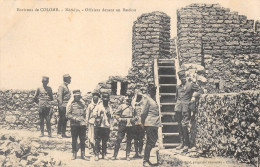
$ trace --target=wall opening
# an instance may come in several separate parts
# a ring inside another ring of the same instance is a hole
[[[111,85],[111,90],[112,88],[111,93],[113,95],[126,95],[127,90],[128,86],[128,82],[112,82]]]

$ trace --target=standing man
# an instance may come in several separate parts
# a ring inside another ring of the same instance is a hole
[[[134,137],[133,125],[134,125],[137,120],[137,119],[135,116],[134,108],[131,105],[132,98],[128,97],[125,104],[121,104],[118,108],[117,112],[115,113],[115,117],[118,121],[119,123],[118,130],[118,134],[117,139],[115,143],[115,145],[113,159],[116,160],[118,154],[119,148],[120,150],[120,145],[126,134],[127,141],[126,152],[126,158],[129,162],[130,161],[130,157],[129,157],[131,149],[131,142]]]
[[[137,92],[133,100],[133,101],[132,105],[135,111],[136,115],[137,119],[138,118],[133,127],[134,133],[134,140],[135,154],[133,158],[142,158],[141,153],[142,155],[143,145],[145,133],[144,127],[142,126],[140,116],[141,112],[144,102],[145,94],[144,96],[141,92]]]
[[[95,119],[94,131],[95,143],[95,160],[98,161],[99,159],[99,157],[100,143],[102,139],[102,158],[107,160],[108,159],[106,155],[107,151],[107,143],[109,139],[110,129],[110,124],[112,109],[110,105],[109,104],[109,94],[107,93],[103,93],[102,98],[102,102],[94,109],[93,114],[93,115]]]
[[[77,147],[76,149],[77,141],[78,136],[80,140],[81,152],[81,159],[86,159],[85,156],[85,149],[86,129],[87,122],[86,117],[86,108],[85,104],[83,100],[81,100],[81,94],[80,90],[74,90],[73,93],[74,99],[70,102],[72,103],[68,103],[67,108],[67,116],[70,121],[71,130],[72,138],[72,149],[73,155],[72,160],[75,160],[77,157]]]
[[[66,116],[66,107],[69,100],[71,96],[70,90],[69,90],[68,86],[71,82],[71,76],[69,74],[65,74],[64,76],[63,74],[63,79],[64,83],[59,87],[58,92],[58,98],[57,96],[58,104],[59,117],[58,126],[58,135],[60,135],[60,138],[68,138],[68,136],[66,134],[67,119]]]
[[[155,147],[158,137],[158,128],[161,124],[159,113],[159,107],[155,99],[156,93],[156,87],[152,86],[154,85],[149,84],[147,88],[147,93],[148,93],[144,100],[144,105],[141,114],[141,122],[142,126],[144,126],[146,133],[147,137],[145,149],[144,153],[143,166],[145,166],[146,167],[151,165],[150,160],[149,162],[150,154],[150,153],[153,147]]]
[[[191,82],[187,82],[184,69],[178,72],[179,79],[181,80],[181,85],[177,86],[177,91],[176,95],[177,101],[175,107],[176,114],[176,118],[178,121],[178,127],[180,136],[181,144],[177,147],[175,148],[178,150],[183,149],[183,152],[187,152],[189,148],[190,144],[189,137],[189,128],[191,116],[191,110],[190,110],[192,105],[195,101],[195,98],[199,96],[199,95],[203,93],[203,90],[199,88],[199,86]]]
[[[34,102],[38,103],[39,105],[39,111],[40,125],[41,133],[40,137],[43,137],[44,135],[44,119],[46,120],[46,124],[49,138],[50,137],[52,137],[51,130],[51,125],[50,120],[51,118],[50,113],[51,107],[52,107],[50,102],[53,101],[53,96],[51,87],[47,86],[49,82],[49,77],[43,76],[42,79],[42,87],[38,88],[35,93],[34,98]]]
[[[94,133],[94,125],[95,119],[93,115],[93,110],[99,105],[100,101],[100,94],[98,93],[93,93],[92,96],[92,100],[87,109],[87,118],[86,116],[88,123],[88,138],[90,147],[93,149],[93,154],[94,152],[94,146],[95,142]]]

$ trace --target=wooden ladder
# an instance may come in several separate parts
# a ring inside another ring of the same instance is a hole
[[[178,124],[176,120],[171,117],[175,115],[174,106],[175,108],[176,98],[176,90],[177,80],[176,75],[175,60],[173,59],[154,59],[154,73],[155,85],[157,86],[156,99],[157,102],[160,107],[159,108],[159,114],[161,119],[162,125],[163,126],[159,128],[159,147],[160,149],[167,148],[171,148],[175,147],[180,144],[180,140],[178,130]]]

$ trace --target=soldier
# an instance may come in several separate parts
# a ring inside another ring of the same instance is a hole
[[[142,154],[144,138],[145,134],[145,131],[142,125],[141,124],[140,113],[141,115],[141,110],[143,106],[144,98],[145,95],[140,92],[137,92],[133,100],[133,101],[132,105],[135,111],[136,115],[137,119],[138,118],[133,127],[134,133],[134,139],[135,155],[134,154],[133,158],[142,158],[141,154]]]
[[[85,149],[86,129],[87,122],[86,117],[86,108],[85,104],[83,100],[81,100],[81,94],[80,90],[74,90],[73,93],[74,99],[70,102],[72,103],[69,102],[67,106],[67,116],[70,121],[71,130],[72,138],[72,149],[73,155],[72,160],[75,160],[77,157],[77,147],[76,149],[77,141],[78,136],[80,140],[81,154],[81,159],[86,159],[85,154]]]
[[[116,114],[115,112],[115,117],[118,121],[119,123],[117,141],[116,139],[115,145],[113,159],[116,160],[120,146],[120,144],[124,138],[126,133],[127,142],[126,151],[126,158],[129,162],[130,161],[130,157],[129,157],[131,149],[131,142],[134,137],[133,125],[134,125],[137,120],[136,115],[132,106],[131,105],[132,98],[128,97],[125,104],[121,104],[118,108]]]
[[[49,82],[49,77],[43,76],[42,79],[42,87],[38,88],[35,93],[34,98],[34,102],[38,103],[39,105],[39,111],[40,125],[41,133],[40,137],[43,137],[44,135],[44,119],[46,120],[46,124],[49,138],[50,137],[52,137],[51,130],[51,125],[50,121],[51,117],[50,115],[51,109],[51,105],[50,101],[53,101],[53,96],[51,87],[47,86]]]
[[[112,109],[110,105],[109,104],[109,95],[108,93],[104,93],[102,96],[102,101],[93,111],[93,116],[95,119],[94,129],[95,145],[95,160],[98,161],[99,159],[99,157],[100,143],[102,139],[102,158],[107,160],[108,159],[106,155],[107,151],[107,143],[109,139],[110,129],[110,124]]]
[[[178,72],[179,79],[181,80],[181,85],[177,86],[177,91],[176,95],[177,101],[175,106],[176,116],[175,116],[178,122],[178,127],[180,136],[181,144],[175,149],[179,150],[183,149],[183,152],[187,152],[189,148],[190,143],[189,140],[189,132],[188,128],[190,123],[191,113],[190,109],[192,104],[195,102],[195,98],[199,96],[199,95],[203,93],[203,90],[199,88],[199,86],[193,83],[189,82],[186,81],[185,71],[183,70],[182,70]]]
[[[69,74],[65,74],[63,77],[63,79],[64,83],[59,87],[58,92],[58,98],[57,96],[58,104],[59,115],[58,128],[58,135],[60,135],[60,138],[68,138],[68,136],[66,134],[67,119],[66,116],[66,106],[71,96],[71,94],[67,85],[71,83],[71,76]]]
[[[149,94],[145,97],[144,101],[144,105],[142,109],[141,116],[141,122],[145,129],[147,138],[146,140],[146,144],[144,153],[143,166],[148,166],[152,165],[149,160],[150,156],[150,153],[153,147],[155,147],[158,137],[158,128],[161,124],[159,113],[159,107],[155,99],[156,91],[156,87],[153,87],[155,86],[149,84],[147,88],[147,93]]]
[[[89,144],[92,149],[93,149],[93,154],[94,152],[94,146],[95,142],[94,135],[94,125],[95,119],[93,115],[93,111],[100,103],[100,94],[98,93],[93,93],[92,96],[92,100],[87,109],[87,113],[88,129],[88,134]]]

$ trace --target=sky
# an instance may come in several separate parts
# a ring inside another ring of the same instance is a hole
[[[37,1],[29,0],[22,1],[16,0],[0,0],[0,89],[35,89],[41,85],[41,78],[43,75],[51,77],[49,84],[55,93],[62,82],[62,75],[68,73],[72,76],[72,83],[69,85],[70,89],[79,89],[83,92],[92,91],[99,82],[107,80],[109,76],[126,76],[131,65],[132,49],[132,29],[133,23],[141,14],[155,11],[159,11],[164,12],[171,17],[171,37],[176,36],[176,10],[186,6],[192,3],[205,3],[205,0],[188,0],[183,2],[182,0],[121,0],[101,0],[97,1],[93,0],[76,0],[72,1],[46,0]],[[260,0],[252,0],[248,1],[240,0],[211,0],[210,3],[218,3],[222,6],[237,12],[242,15],[246,15],[248,19],[260,20]],[[65,10],[65,8],[74,8],[83,10],[86,8],[105,9],[135,9],[137,12],[64,12],[18,12],[17,8],[24,9],[57,8]]]

